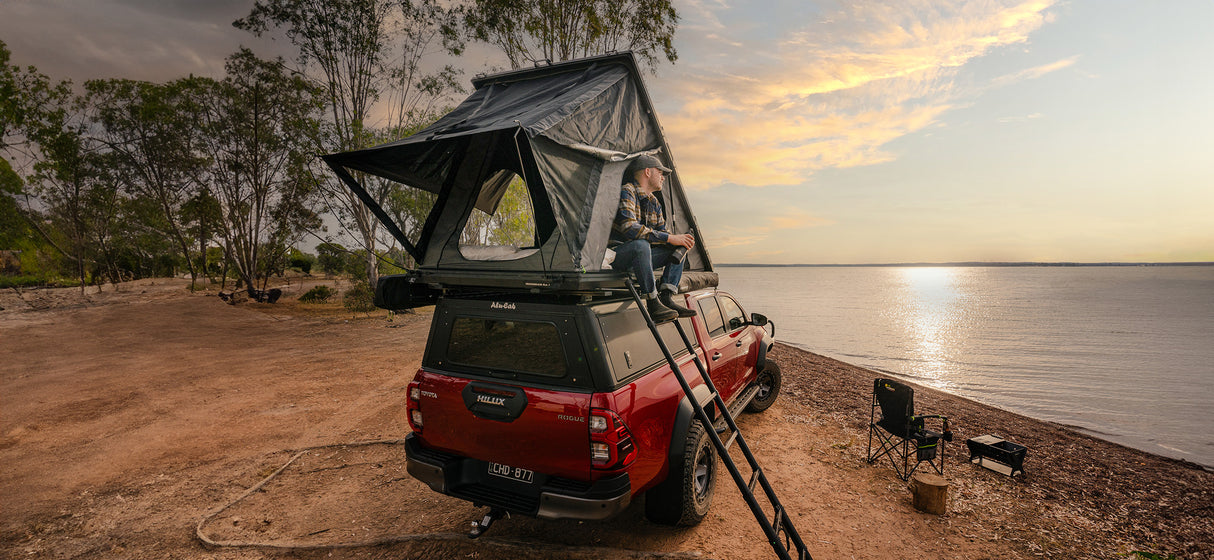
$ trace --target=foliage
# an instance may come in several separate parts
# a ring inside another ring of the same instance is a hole
[[[22,182],[20,178],[12,169],[8,161],[0,158],[0,249],[11,249],[21,240],[32,237],[32,230],[22,215],[16,198],[22,190]]]
[[[464,48],[456,33],[456,18],[440,0],[258,0],[248,15],[233,24],[257,36],[279,29],[296,48],[296,70],[326,92],[327,133],[314,148],[319,153],[365,148],[376,138],[375,127],[368,120],[377,101],[387,101],[385,129],[397,131],[413,128],[416,123],[432,120],[443,108],[450,94],[458,89],[455,78],[459,73],[449,65],[430,75],[421,71],[421,60],[429,54],[440,54],[434,45],[441,43],[445,52],[456,55]],[[330,180],[322,184],[343,227],[352,233],[367,251],[366,274],[373,282],[377,274],[377,261],[374,257],[380,224],[360,200],[340,183]],[[381,204],[387,196],[384,190],[368,184],[372,196]]]
[[[0,289],[31,287],[73,287],[81,285],[75,280],[69,280],[56,277],[48,277],[40,275],[28,275],[6,276],[0,275]]]
[[[416,266],[411,264],[411,258],[406,252],[399,248],[394,247],[380,255],[380,271],[381,275],[403,274]]]
[[[179,260],[189,269],[192,279],[197,280],[197,270],[192,241],[185,230],[184,206],[203,185],[206,161],[198,149],[204,133],[198,126],[199,107],[193,102],[198,81],[191,77],[163,84],[121,79],[91,80],[85,84],[90,114],[90,130],[96,130],[97,140],[107,149],[105,170],[125,192],[152,202],[158,214],[142,224],[171,240]]]
[[[329,274],[338,274],[345,272],[348,251],[339,244],[331,243],[322,243],[317,246],[317,260],[321,270]]]
[[[299,241],[306,230],[319,226],[317,190],[310,167],[313,160],[309,152],[319,134],[318,114],[322,106],[320,91],[302,78],[285,70],[281,61],[265,61],[244,49],[228,58],[226,78],[221,82],[195,79],[196,104],[200,107],[201,146],[208,157],[208,168],[219,230],[227,253],[241,280],[251,290],[257,282],[286,267],[288,248]]]
[[[37,286],[47,284],[44,277],[32,275],[0,275],[0,289],[6,289],[16,287]]]
[[[23,69],[10,64],[10,52],[4,42],[0,40],[0,152],[8,158],[25,160],[15,166],[20,174],[25,172],[22,163],[36,160],[37,139],[43,131],[55,128],[54,124],[63,119],[65,112],[65,101],[71,98],[71,82],[52,82],[50,78],[40,73],[33,66]]]
[[[205,186],[183,204],[181,215],[188,235],[194,240],[198,247],[198,252],[195,256],[198,270],[202,274],[214,279],[213,269],[211,265],[212,253],[210,243],[217,233],[222,219],[222,210],[218,201],[212,193],[211,189]]]
[[[74,264],[75,274],[82,287],[86,282],[88,263],[96,258],[95,238],[108,238],[113,226],[112,207],[106,205],[114,188],[109,166],[112,162],[100,149],[99,142],[89,135],[91,124],[84,114],[86,100],[79,99],[57,98],[58,108],[48,112],[45,120],[36,127],[28,130],[28,137],[41,155],[33,166],[32,190],[46,207],[44,218],[49,230],[42,233],[43,237]]]
[[[244,48],[228,58],[224,79],[186,77],[164,83],[116,79],[91,80],[75,95],[71,82],[57,82],[33,69],[14,66],[6,45],[0,40],[0,249],[5,250],[8,274],[32,275],[43,280],[74,276],[79,284],[176,274],[179,268],[226,280],[231,270],[248,288],[291,265],[307,272],[314,263],[329,272],[347,273],[373,287],[381,266],[388,274],[416,264],[395,242],[385,243],[378,222],[354,195],[328,173],[315,170],[313,154],[361,148],[412,134],[437,119],[461,90],[455,67],[422,63],[429,55],[460,55],[464,36],[501,46],[513,64],[632,48],[652,66],[660,55],[673,62],[676,57],[671,41],[678,17],[668,0],[626,2],[471,0],[463,5],[437,0],[256,0],[248,15],[233,24],[255,35],[279,34],[296,49],[291,61],[260,59]],[[492,216],[479,216],[468,235],[482,244],[528,245],[535,240],[533,212],[525,188],[511,187]],[[355,174],[373,198],[395,218],[408,239],[417,240],[437,196],[410,186]],[[357,251],[323,243],[314,260],[293,250],[305,230],[320,228],[320,196],[326,197],[344,230],[357,240]]]
[[[318,260],[315,256],[302,252],[295,248],[291,248],[288,253],[289,268],[298,270],[305,274],[310,274],[313,267]]]
[[[375,310],[374,301],[374,292],[369,283],[362,281],[358,281],[353,283],[350,289],[343,293],[343,306],[348,310],[355,312],[369,312]]]
[[[367,250],[360,249],[353,251],[348,251],[345,255],[344,268],[342,272],[356,282],[371,282],[366,264],[369,260],[374,260],[378,263],[378,259],[373,259]]]
[[[672,63],[678,58],[673,42],[679,16],[670,0],[473,0],[462,15],[470,38],[496,46],[507,56],[513,69],[525,64],[549,61],[564,61],[579,57],[616,51],[631,50],[638,54],[649,67],[656,67],[659,55]]]
[[[537,245],[534,212],[531,198],[526,185],[517,175],[507,188],[492,216],[478,209],[474,209],[461,235],[461,245],[484,245],[529,247]]]
[[[299,297],[298,301],[306,303],[322,303],[326,302],[334,296],[336,292],[326,285],[317,285]]]
[[[227,276],[227,271],[230,267],[230,261],[226,258],[226,253],[222,247],[212,246],[208,246],[206,252],[205,260],[206,266],[205,274],[214,281],[214,279]]]

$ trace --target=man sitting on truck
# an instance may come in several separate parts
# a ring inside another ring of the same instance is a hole
[[[685,255],[696,244],[692,234],[673,234],[668,231],[661,203],[655,193],[662,189],[667,173],[672,172],[654,155],[641,155],[632,162],[626,171],[617,213],[613,222],[609,245],[616,252],[611,267],[618,271],[633,272],[639,283],[639,290],[647,300],[649,314],[658,324],[680,317],[694,316],[695,312],[675,302],[672,295],[678,293]],[[654,270],[663,267],[660,285],[655,286]]]

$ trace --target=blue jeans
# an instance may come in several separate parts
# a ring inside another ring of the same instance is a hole
[[[679,292],[679,284],[684,266],[682,261],[671,263],[670,259],[678,247],[671,245],[651,245],[647,240],[633,240],[617,246],[614,250],[616,255],[611,265],[614,270],[631,272],[636,276],[639,283],[638,290],[644,297],[656,294],[654,275],[655,268],[663,268],[660,288],[675,293]]]

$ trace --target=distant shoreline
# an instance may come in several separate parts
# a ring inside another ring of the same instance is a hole
[[[1106,262],[1092,263],[1070,262],[953,262],[935,263],[915,262],[913,263],[880,263],[858,264],[768,264],[746,263],[715,263],[716,267],[830,267],[834,268],[883,267],[1151,267],[1194,266],[1214,266],[1214,262]]]

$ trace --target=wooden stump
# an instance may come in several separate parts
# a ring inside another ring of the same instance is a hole
[[[943,478],[935,474],[919,472],[911,478],[912,502],[914,507],[921,511],[938,515],[944,515],[947,509],[948,482]]]

